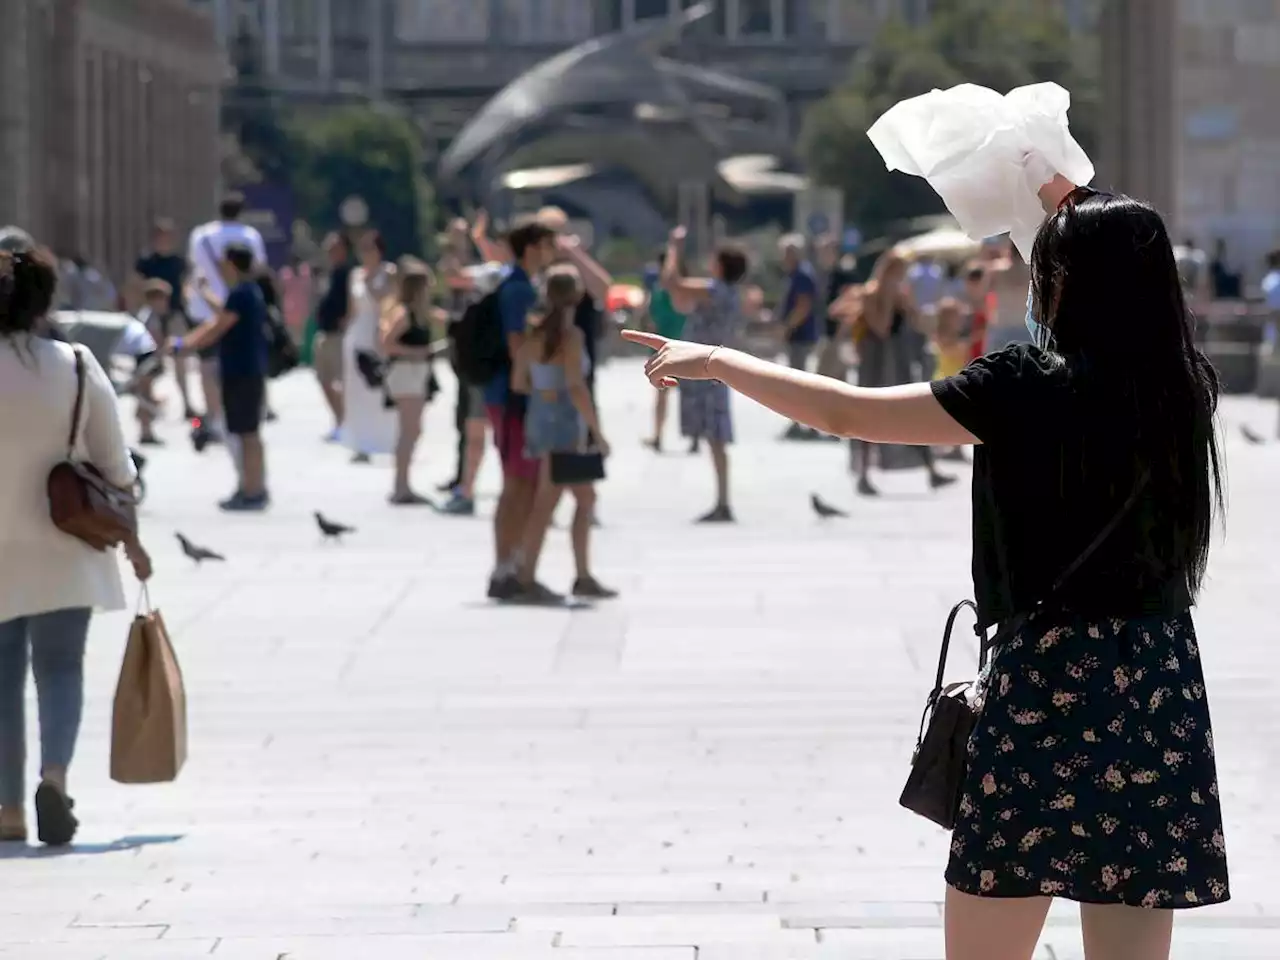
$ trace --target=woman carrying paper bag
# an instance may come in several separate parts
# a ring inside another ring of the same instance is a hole
[[[28,661],[36,679],[40,719],[41,781],[34,797],[39,840],[52,846],[71,842],[79,825],[67,789],[67,772],[74,753],[83,706],[83,657],[92,611],[123,609],[125,605],[116,551],[100,550],[54,526],[48,489],[51,470],[68,461],[94,467],[105,482],[120,490],[131,490],[136,476],[123,436],[114,389],[92,354],[38,335],[56,288],[54,261],[27,239],[0,249],[0,488],[6,495],[0,499],[0,841],[24,842],[28,832],[24,807],[26,751],[24,697]],[[124,553],[141,581],[151,576],[150,559],[133,533],[123,540]]]

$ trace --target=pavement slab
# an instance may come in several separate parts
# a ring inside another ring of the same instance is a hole
[[[709,462],[685,454],[671,424],[666,455],[643,449],[653,398],[634,360],[602,368],[598,392],[612,447],[593,548],[598,577],[623,592],[612,604],[565,610],[496,608],[485,600],[498,469],[491,450],[479,481],[480,518],[466,519],[389,507],[390,464],[352,465],[346,452],[320,440],[327,429],[316,386],[304,372],[271,385],[279,420],[266,430],[274,506],[265,516],[220,516],[214,504],[232,485],[224,451],[192,452],[178,423],[162,426],[170,445],[151,456],[143,528],[157,571],[150,593],[164,613],[182,663],[189,697],[190,761],[174,785],[121,787],[107,778],[111,702],[130,613],[95,616],[86,666],[87,704],[72,784],[84,824],[76,845],[62,852],[10,845],[0,850],[0,960],[402,960],[941,960],[945,834],[896,806],[947,609],[969,591],[969,497],[963,485],[931,495],[918,469],[884,474],[878,501],[855,498],[842,443],[780,443],[785,422],[745,400],[734,400],[739,436],[731,461],[738,526],[694,527],[714,493]],[[1280,444],[1254,447],[1237,440],[1239,423],[1274,423],[1272,405],[1231,397],[1222,410],[1231,498],[1225,537],[1214,552],[1198,623],[1213,710],[1234,900],[1178,916],[1175,960],[1280,958],[1280,837],[1272,812],[1280,784],[1280,647],[1275,622]],[[430,409],[414,475],[424,490],[451,473],[453,448],[451,400]],[[1082,955],[1075,909],[1056,904],[1035,960],[1072,960]],[[545,552],[544,581],[562,589],[572,580],[566,503]],[[197,568],[178,553],[175,531],[226,554],[228,562]],[[357,527],[344,544],[321,543],[312,510]],[[819,521],[807,505],[811,492],[850,511],[849,519]],[[957,678],[976,666],[968,645],[952,654]]]

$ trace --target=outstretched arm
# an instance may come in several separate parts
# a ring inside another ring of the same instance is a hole
[[[874,389],[851,386],[843,382],[767,362],[736,350],[675,341],[641,331],[623,330],[623,337],[656,350],[646,365],[646,373],[655,386],[670,387],[681,379],[715,379],[782,415],[826,433],[876,442],[922,445],[957,446],[981,442],[947,413],[926,383]]]

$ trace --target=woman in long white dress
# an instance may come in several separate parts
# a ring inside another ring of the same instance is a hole
[[[344,372],[343,376],[344,416],[341,431],[341,442],[351,450],[356,461],[363,462],[373,455],[391,453],[395,447],[397,432],[395,410],[386,407],[383,388],[370,386],[360,372],[359,353],[378,355],[380,317],[383,302],[393,291],[394,265],[385,260],[385,242],[375,230],[361,237],[358,246],[359,266],[350,273],[351,318],[343,338]]]

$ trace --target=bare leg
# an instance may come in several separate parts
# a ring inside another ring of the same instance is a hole
[[[1051,902],[1051,898],[1041,897],[1016,899],[979,897],[962,893],[948,886],[946,893],[944,916],[946,951],[946,960],[1031,960],[1041,933]]]
[[[200,365],[200,378],[205,401],[205,426],[214,430],[220,435],[225,432],[224,428],[221,390],[219,373],[216,361],[202,361]]]
[[[253,498],[265,495],[265,454],[260,434],[255,433],[239,436],[242,461],[242,492],[246,497]]]
[[[502,566],[511,562],[521,544],[526,528],[526,521],[532,511],[538,485],[531,481],[509,475],[504,476],[503,487],[495,514],[495,545],[498,565]]]
[[[1081,904],[1081,913],[1085,954],[1087,960],[1168,960],[1171,949],[1173,912],[1168,910],[1151,910],[1121,905]]]
[[[173,374],[181,400],[183,404],[184,416],[190,412],[194,411],[190,396],[190,390],[188,379],[190,373],[188,358],[183,355],[175,355],[172,360]]]
[[[521,583],[527,585],[534,582],[542,548],[555,511],[564,489],[550,482],[549,457],[544,457],[541,467],[541,481],[538,485],[531,509],[527,514],[528,520],[523,530],[523,554],[518,576]]]
[[[722,442],[709,442],[716,481],[717,500],[716,504],[718,508],[729,509],[729,464],[726,444]]]
[[[669,392],[665,389],[657,389],[655,397],[654,422],[654,433],[648,444],[655,450],[660,450],[667,414],[669,399]]]
[[[395,458],[393,499],[408,499],[413,497],[410,481],[410,471],[414,452],[422,431],[422,417],[425,404],[425,398],[415,396],[396,398],[397,417],[399,422]]]
[[[464,458],[460,489],[461,495],[469,500],[474,498],[474,484],[484,457],[486,442],[487,420],[469,417],[464,424]]]
[[[576,501],[576,505],[571,528],[571,537],[577,580],[585,580],[591,578],[589,549],[592,524],[596,502],[596,494],[594,486],[590,484],[580,484],[571,488]]]

